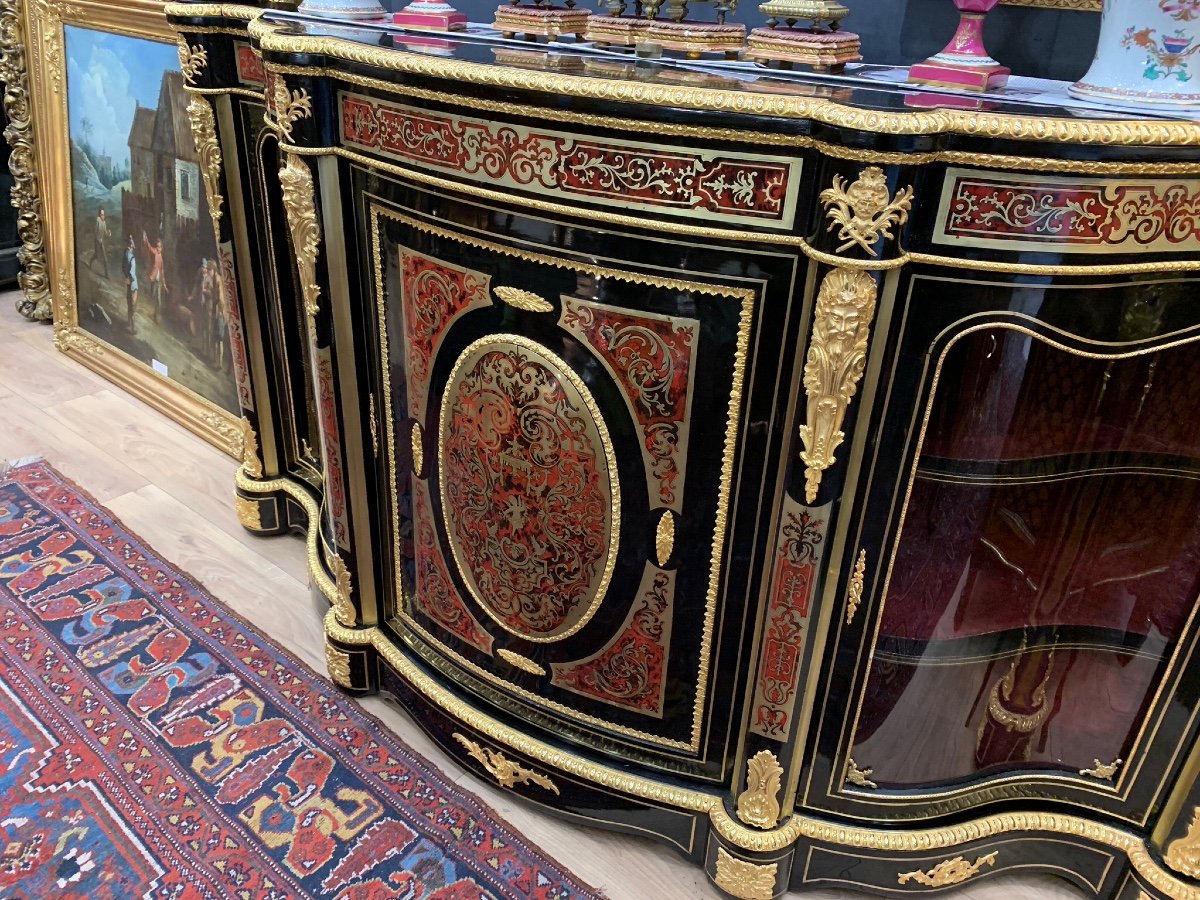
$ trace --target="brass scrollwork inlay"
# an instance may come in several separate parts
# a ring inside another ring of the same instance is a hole
[[[826,274],[819,289],[812,336],[804,371],[804,385],[807,397],[806,425],[801,426],[799,434],[805,449],[800,455],[806,466],[806,500],[810,505],[815,502],[823,472],[835,463],[834,452],[846,436],[841,429],[850,403],[865,369],[870,328],[876,305],[876,284],[871,275],[861,271],[837,268]]]
[[[853,758],[849,758],[847,764],[844,782],[858,786],[873,789],[879,786],[869,778],[873,773],[873,768],[860,768]]]
[[[546,670],[536,662],[507,649],[500,649],[496,651],[498,656],[511,665],[517,668],[535,675],[542,676],[546,674]]]
[[[1102,764],[1098,758],[1094,758],[1092,768],[1079,769],[1079,775],[1091,776],[1103,780],[1112,780],[1118,769],[1123,762],[1121,758],[1115,759],[1112,763]]]
[[[715,884],[720,888],[740,900],[772,900],[777,879],[778,863],[760,865],[738,859],[730,854],[722,847],[717,848]]]
[[[665,567],[673,552],[675,540],[675,527],[674,514],[668,510],[663,512],[656,529],[655,542],[656,558],[660,568]]]
[[[998,855],[997,850],[976,859],[974,863],[969,863],[961,856],[940,862],[928,872],[920,870],[898,874],[898,884],[905,885],[911,880],[930,887],[939,887],[957,884],[967,880],[975,875],[985,866],[993,866]]]
[[[327,641],[325,647],[326,660],[328,673],[331,681],[344,688],[349,688],[353,686],[350,674],[349,655],[345,652],[335,647]]]
[[[257,436],[253,427],[249,420],[243,416],[241,421],[243,438],[242,453],[243,469],[250,478],[262,478],[264,472],[262,463],[259,456],[259,449]]]
[[[553,312],[555,308],[552,303],[532,292],[510,287],[501,286],[494,289],[494,293],[506,304],[525,311],[542,313],[547,312]]]
[[[491,776],[495,778],[501,787],[512,788],[519,784],[529,783],[537,785],[558,795],[560,790],[549,778],[524,767],[506,758],[503,753],[485,747],[459,733],[455,732],[452,737],[461,744],[472,758],[476,759]]]
[[[200,163],[201,170],[210,202],[211,215],[215,222],[220,220],[223,214],[224,199],[220,189],[220,182],[223,160],[217,136],[215,119],[212,107],[208,100],[199,95],[192,95],[187,110]]]
[[[901,189],[893,200],[890,195],[883,170],[875,165],[863,170],[856,181],[848,185],[840,175],[834,177],[832,187],[821,192],[820,200],[830,221],[829,230],[841,226],[836,238],[845,242],[836,249],[840,253],[856,244],[873,256],[879,256],[875,245],[880,238],[893,239],[892,228],[903,224],[907,221],[913,198],[913,189],[909,187]]]
[[[335,615],[337,619],[343,626],[354,628],[357,623],[357,611],[351,599],[352,591],[352,581],[351,574],[340,556],[334,555],[330,564],[335,589],[332,601]]]
[[[1186,834],[1172,842],[1168,847],[1164,859],[1168,866],[1184,875],[1194,879],[1200,879],[1200,806],[1193,810],[1193,817]]]
[[[256,501],[235,494],[235,508],[240,523],[243,527],[255,531],[262,531],[260,504]]]
[[[275,124],[284,140],[291,142],[296,122],[313,115],[313,107],[311,97],[306,89],[289,91],[283,79],[276,76],[274,86]]]
[[[765,830],[774,828],[780,816],[780,806],[778,795],[781,788],[781,780],[784,770],[773,753],[767,750],[762,750],[749,760],[746,788],[739,796],[737,802],[737,815],[743,822]]]
[[[864,587],[866,563],[866,549],[861,549],[849,583],[845,624],[851,624],[861,603]]]
[[[310,318],[316,316],[319,311],[320,287],[317,281],[316,271],[321,239],[321,231],[316,212],[314,183],[311,170],[305,161],[293,154],[286,154],[286,160],[279,173],[283,197],[296,256],[305,308]]]
[[[188,83],[194,83],[200,73],[208,64],[208,54],[204,48],[197,46],[189,46],[185,41],[181,41],[178,48],[181,71]]]

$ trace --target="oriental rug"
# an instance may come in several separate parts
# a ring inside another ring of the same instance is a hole
[[[397,740],[334,687],[215,601],[194,580],[162,560],[88,496],[43,462],[0,471],[0,897],[8,898],[163,898],[335,898],[339,900],[465,900],[479,898],[591,898],[597,896]]]

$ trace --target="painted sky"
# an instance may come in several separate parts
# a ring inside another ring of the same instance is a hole
[[[176,45],[111,34],[68,25],[65,29],[70,133],[75,138],[81,137],[84,119],[91,124],[90,141],[98,153],[111,156],[117,167],[130,165],[128,140],[136,106],[157,107],[163,71],[168,70],[178,71],[179,64]]]

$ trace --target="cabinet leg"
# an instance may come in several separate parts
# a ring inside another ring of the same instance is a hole
[[[755,854],[727,844],[715,832],[710,832],[708,846],[705,858],[705,871],[712,882],[727,895],[742,900],[773,900],[785,894],[789,882],[794,851],[793,847],[767,854]]]
[[[375,648],[370,645],[350,645],[339,642],[326,635],[325,651],[329,678],[339,687],[352,694],[372,694],[378,691],[378,670]]]

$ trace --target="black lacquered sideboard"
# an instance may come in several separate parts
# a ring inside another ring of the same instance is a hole
[[[750,900],[839,885],[885,894],[922,893],[1019,869],[1052,872],[1100,898],[1200,897],[1196,618],[1200,581],[1200,433],[1191,374],[1200,362],[1200,124],[1116,119],[1033,105],[962,111],[892,86],[723,67],[639,63],[612,53],[328,23],[241,6],[178,2],[167,9],[194,68],[189,88],[212,105],[221,153],[214,183],[228,196],[257,411],[255,453],[237,476],[238,509],[253,532],[304,531],[316,590],[332,607],[326,619],[330,676],[346,690],[393,695],[461,765],[540,805],[610,828],[654,837],[701,865],[723,891]]]

